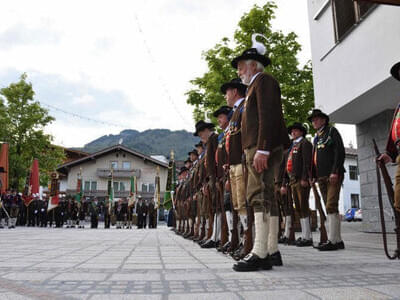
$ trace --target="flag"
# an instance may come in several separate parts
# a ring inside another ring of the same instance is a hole
[[[164,194],[164,202],[163,204],[164,208],[170,210],[173,206],[173,197],[176,186],[176,169],[173,152],[171,152],[171,160],[169,164],[169,170],[168,175],[166,192]]]
[[[0,172],[0,190],[1,194],[7,190],[9,185],[9,161],[8,156],[9,150],[9,146],[6,142],[1,145],[0,158],[0,170],[1,168]]]
[[[77,184],[77,194],[75,196],[75,200],[79,203],[81,203],[82,195],[83,197],[82,184],[82,179],[78,177],[81,177],[79,176],[78,175]]]
[[[59,202],[59,183],[58,176],[56,172],[55,172],[51,174],[51,181],[49,190],[50,192],[50,198],[48,204],[47,211],[49,211],[54,208],[58,206]]]
[[[168,210],[172,208],[172,202],[171,195],[171,191],[166,191],[164,194],[164,205],[163,203],[164,209]]]
[[[48,203],[47,211],[49,211],[54,208],[58,206],[59,202],[59,194],[58,194],[54,196],[51,196]]]
[[[39,164],[38,159],[34,159],[33,161],[31,170],[29,176],[29,182],[27,188],[26,195],[24,201],[25,205],[29,207],[29,205],[33,199],[35,197],[39,195]]]
[[[110,181],[108,181],[108,188],[109,204],[109,213],[111,214],[112,207],[114,198],[113,179],[113,170],[111,170]]]
[[[136,175],[135,177],[131,176],[130,181],[130,194],[128,202],[128,207],[130,207],[134,205],[135,204],[137,189],[137,184]]]
[[[154,200],[155,206],[157,210],[160,206],[160,177],[157,175],[155,179],[155,185]]]

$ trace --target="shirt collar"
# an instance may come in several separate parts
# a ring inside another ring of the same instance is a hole
[[[242,98],[238,99],[235,103],[233,107],[233,110],[237,110],[236,109],[241,103],[244,99],[245,98]]]
[[[250,86],[252,84],[255,79],[261,72],[259,72],[254,75],[253,76],[250,81],[249,85],[247,86]]]
[[[295,144],[299,143],[303,138],[303,136],[301,136],[295,140],[294,141]]]

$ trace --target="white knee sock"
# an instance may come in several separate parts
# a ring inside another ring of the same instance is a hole
[[[229,241],[231,241],[232,237],[233,224],[233,220],[232,213],[229,211],[227,211],[225,212],[226,216],[227,223],[228,229],[228,233]]]
[[[278,242],[279,222],[279,217],[277,216],[270,216],[269,219],[269,224],[268,239],[267,246],[268,252],[269,254],[273,254],[277,252],[278,250]]]
[[[305,238],[306,240],[310,240],[312,239],[312,235],[310,221],[310,217],[306,217],[305,219],[304,217],[304,225],[305,229],[304,232]]]
[[[248,230],[248,221],[247,214],[241,214],[239,215],[241,223],[245,232],[246,231]]]
[[[261,258],[265,258],[267,256],[268,252],[268,240],[269,218],[269,214],[265,215],[264,214],[263,212],[255,212],[254,215],[255,233],[255,237],[252,251],[251,252]]]
[[[291,226],[292,221],[291,216],[286,216],[285,219],[285,229],[284,236],[287,238],[289,238],[290,234],[290,230],[292,225]]]

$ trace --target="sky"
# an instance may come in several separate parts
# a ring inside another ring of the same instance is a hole
[[[207,67],[201,56],[202,52],[211,48],[224,37],[232,37],[241,16],[255,4],[262,5],[267,1],[247,0],[158,0],[139,1],[135,0],[93,1],[59,0],[55,1],[35,0],[7,0],[2,3],[0,14],[0,87],[4,87],[17,80],[25,71],[36,93],[35,98],[57,119],[45,130],[54,136],[56,144],[68,147],[79,147],[103,135],[119,133],[123,129],[135,129],[141,131],[148,129],[163,128],[193,131],[192,107],[186,104],[186,93],[191,87],[190,80],[203,74]],[[307,0],[274,0],[278,6],[273,27],[286,33],[293,31],[297,34],[302,50],[298,58],[302,64],[311,59],[307,9]],[[344,136],[345,144],[356,143],[354,126],[338,126]]]

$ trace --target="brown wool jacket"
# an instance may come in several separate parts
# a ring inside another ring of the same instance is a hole
[[[281,93],[279,84],[271,75],[264,73],[260,73],[255,79],[249,87],[244,108],[242,119],[242,145],[243,149],[247,149],[256,146],[258,150],[271,151],[282,145],[286,150],[290,143],[286,127],[283,116],[281,98]]]
[[[295,177],[298,180],[304,180],[308,181],[310,177],[310,173],[312,158],[312,151],[313,145],[307,139],[303,137],[303,139],[293,148],[295,148],[292,153],[292,170],[291,175]],[[287,162],[290,151],[285,156],[285,161],[284,168],[285,174],[283,178],[283,184],[288,183],[290,176],[287,171]]]
[[[215,155],[218,145],[218,135],[214,132],[209,138],[207,142],[206,149],[206,167],[207,177],[212,180],[215,184],[217,170],[216,165]]]
[[[242,160],[243,149],[242,144],[242,137],[241,128],[242,116],[244,109],[245,100],[243,100],[234,112],[230,121],[229,136],[230,134],[229,141],[229,153],[228,157],[229,161],[229,165],[234,165],[241,164]]]

